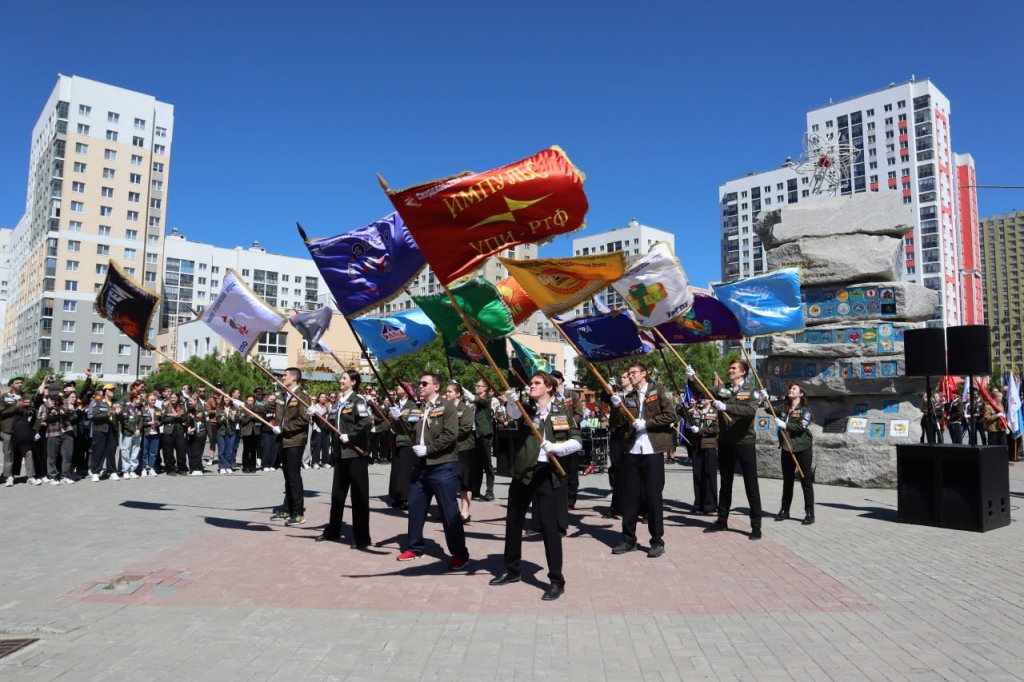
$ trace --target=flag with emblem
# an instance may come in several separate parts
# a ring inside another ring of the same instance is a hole
[[[689,344],[713,341],[741,339],[742,335],[737,319],[728,308],[709,293],[693,290],[693,304],[689,311],[657,326],[657,330],[672,344]]]
[[[306,342],[308,349],[324,352],[329,352],[329,348],[321,339],[328,329],[333,315],[332,309],[325,306],[316,310],[297,312],[289,317],[289,322],[300,334]]]
[[[148,290],[127,276],[111,258],[108,265],[105,281],[98,292],[95,307],[97,314],[113,323],[117,328],[138,345],[151,350],[147,337],[149,325],[161,299],[159,295]]]
[[[689,311],[693,304],[693,296],[689,288],[686,274],[666,242],[657,242],[647,253],[628,268],[620,279],[611,283],[611,287],[621,296],[636,317],[638,324],[645,327],[657,326]]]
[[[604,289],[612,282],[620,278],[625,270],[626,262],[622,251],[612,253],[565,258],[516,260],[504,257],[497,258],[543,312],[549,316],[570,310]]]
[[[332,237],[309,239],[300,224],[298,230],[340,311],[348,319],[382,305],[401,293],[426,265],[423,256],[401,217],[395,212],[369,224]]]
[[[250,290],[234,270],[228,269],[217,297],[202,313],[200,319],[244,355],[248,354],[255,346],[261,334],[279,330],[285,322],[285,316],[269,306]]]
[[[490,255],[521,244],[538,242],[582,228],[588,205],[583,189],[584,176],[572,163],[561,148],[552,147],[514,163],[481,173],[466,173],[396,191],[391,190],[381,181],[393,205],[405,221],[438,279],[446,285],[481,266]]]
[[[511,276],[498,282],[496,286],[511,314],[514,324],[518,325],[532,314],[538,310],[537,304],[529,296],[518,282]]]
[[[376,357],[387,360],[399,357],[422,349],[436,337],[436,329],[428,317],[419,308],[384,317],[364,317],[351,320],[352,326],[367,347]]]
[[[800,290],[800,268],[785,268],[768,273],[714,286],[716,297],[736,316],[741,332],[746,336],[757,336],[804,330],[805,325],[802,300]]]
[[[560,324],[562,329],[580,351],[586,359],[592,362],[606,362],[633,356],[644,355],[652,351],[653,347],[641,338],[639,329],[630,312],[625,310],[616,310],[609,314],[603,315],[579,317]]]
[[[541,354],[516,340],[514,337],[509,337],[516,360],[523,370],[522,376],[529,377],[539,371],[550,373],[553,369],[552,364],[541,355]]]
[[[488,344],[488,350],[495,348],[507,362],[504,337],[514,332],[514,325],[511,314],[494,285],[477,277],[465,281],[450,289],[452,294],[480,337]],[[431,296],[414,296],[413,299],[423,312],[433,323],[444,339],[446,348],[451,357],[476,362],[486,359],[450,299],[445,294]],[[498,357],[494,357],[495,361],[502,364]],[[489,343],[496,340],[500,342],[495,344]]]

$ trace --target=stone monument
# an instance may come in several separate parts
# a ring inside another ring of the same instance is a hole
[[[893,487],[896,483],[895,445],[919,441],[924,387],[923,378],[904,376],[903,337],[906,330],[924,325],[935,314],[938,298],[936,292],[915,283],[904,282],[903,236],[912,230],[914,215],[898,191],[882,191],[828,199],[762,212],[755,228],[764,245],[768,270],[799,265],[806,326],[802,333],[757,339],[754,346],[761,359],[759,371],[772,396],[783,396],[790,381],[798,382],[806,392],[813,415],[815,478],[816,482],[871,487]],[[758,468],[762,475],[781,477],[779,449],[774,421],[760,413],[757,420]]]

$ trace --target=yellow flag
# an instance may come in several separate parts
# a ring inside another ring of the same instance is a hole
[[[571,309],[603,290],[611,283],[622,276],[626,267],[626,260],[623,251],[613,253],[566,258],[517,260],[503,257],[497,258],[546,315],[558,314]]]

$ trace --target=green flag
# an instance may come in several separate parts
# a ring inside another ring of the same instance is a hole
[[[514,331],[512,316],[496,287],[481,278],[473,278],[451,288],[451,292],[470,321],[478,335],[485,341],[488,350],[498,365],[507,367],[507,356],[506,345],[503,338]],[[414,296],[413,300],[435,325],[443,337],[448,355],[453,358],[476,362],[485,362],[484,357],[449,298],[443,294],[432,296]]]
[[[551,364],[543,356],[511,337],[510,340],[517,359],[524,370],[524,378],[528,378],[539,371],[550,373],[553,369]]]

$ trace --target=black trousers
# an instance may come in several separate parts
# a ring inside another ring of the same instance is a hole
[[[243,471],[254,471],[256,467],[259,441],[260,436],[256,434],[242,437],[243,452],[242,461]]]
[[[621,489],[624,478],[621,471],[623,465],[622,460],[624,449],[624,444],[623,435],[616,433],[611,436],[609,447],[609,465],[608,469],[609,483],[611,490],[610,512],[617,514],[621,514],[622,508],[621,503],[622,498]]]
[[[637,541],[636,532],[637,520],[642,510],[646,514],[651,538],[651,546],[663,546],[663,491],[665,479],[665,460],[664,453],[655,453],[639,455],[625,453],[623,457],[622,464],[624,478],[622,502],[623,502],[623,520],[622,525],[624,541],[633,544]]]
[[[396,455],[392,458],[389,482],[389,495],[392,506],[400,506],[408,503],[410,482],[413,469],[416,463],[416,458],[411,445],[401,445],[396,448]]]
[[[804,474],[800,481],[803,494],[805,511],[807,515],[813,516],[814,512],[813,472],[812,461],[812,447],[795,454],[800,467]],[[796,473],[796,466],[789,451],[781,450],[781,466],[783,477],[783,488],[781,506],[781,511],[789,512],[793,498],[794,484]]]
[[[951,443],[962,444],[965,431],[964,422],[949,422],[949,430],[951,439]]]
[[[551,466],[547,463],[537,463],[530,483],[526,484],[515,478],[510,482],[506,519],[504,555],[505,570],[518,576],[521,572],[522,537],[527,510],[532,503],[534,511],[533,527],[542,534],[550,583],[564,586],[565,580],[562,571],[563,560],[561,532],[558,521],[561,511],[566,508],[567,502],[565,481],[557,488],[553,487]]]
[[[362,546],[371,544],[369,528],[369,487],[368,472],[369,458],[364,456],[354,458],[340,459],[334,465],[333,481],[329,521],[324,530],[324,535],[333,538],[340,538],[345,502],[351,489],[353,539],[353,543]]]
[[[581,452],[579,451],[570,455],[563,457],[558,457],[559,461],[566,473],[565,482],[567,490],[568,506],[569,509],[575,508],[579,486],[579,459]],[[568,517],[566,512],[566,527]]]
[[[718,496],[717,476],[718,468],[718,448],[693,448],[691,452],[694,493],[694,511],[709,513],[716,513],[718,506]]]
[[[305,449],[305,445],[280,448],[282,462],[281,462],[285,485],[285,491],[283,509],[292,516],[305,514],[304,501],[304,493],[303,482],[301,473],[302,457]]]
[[[485,483],[485,493],[489,493],[493,494],[495,475],[492,458],[493,448],[493,436],[481,437],[477,436],[476,445],[477,466],[474,471],[472,490],[476,493],[480,492],[481,485]]]
[[[100,474],[105,468],[108,472],[116,473],[115,456],[119,440],[117,432],[113,429],[105,432],[94,430],[92,436],[92,447],[89,462],[89,471],[93,474]],[[33,469],[28,476],[35,476],[34,461],[32,461]],[[32,456],[30,450],[25,453],[27,458]]]
[[[261,466],[265,468],[276,468],[278,464],[279,444],[273,432],[269,431],[260,434],[260,454]]]
[[[761,528],[762,511],[756,465],[756,450],[754,444],[747,444],[743,445],[719,442],[719,460],[721,480],[721,488],[719,497],[718,518],[725,521],[729,515],[732,504],[732,487],[737,462],[739,463],[744,483],[745,491],[750,509],[751,523],[752,528]]]
[[[184,434],[166,434],[161,434],[161,448],[165,473],[177,472],[186,470],[186,439]]]
[[[187,441],[188,459],[188,469],[191,471],[202,471],[203,467],[202,457],[207,441],[207,435],[205,432],[200,434],[194,434],[188,437]]]

